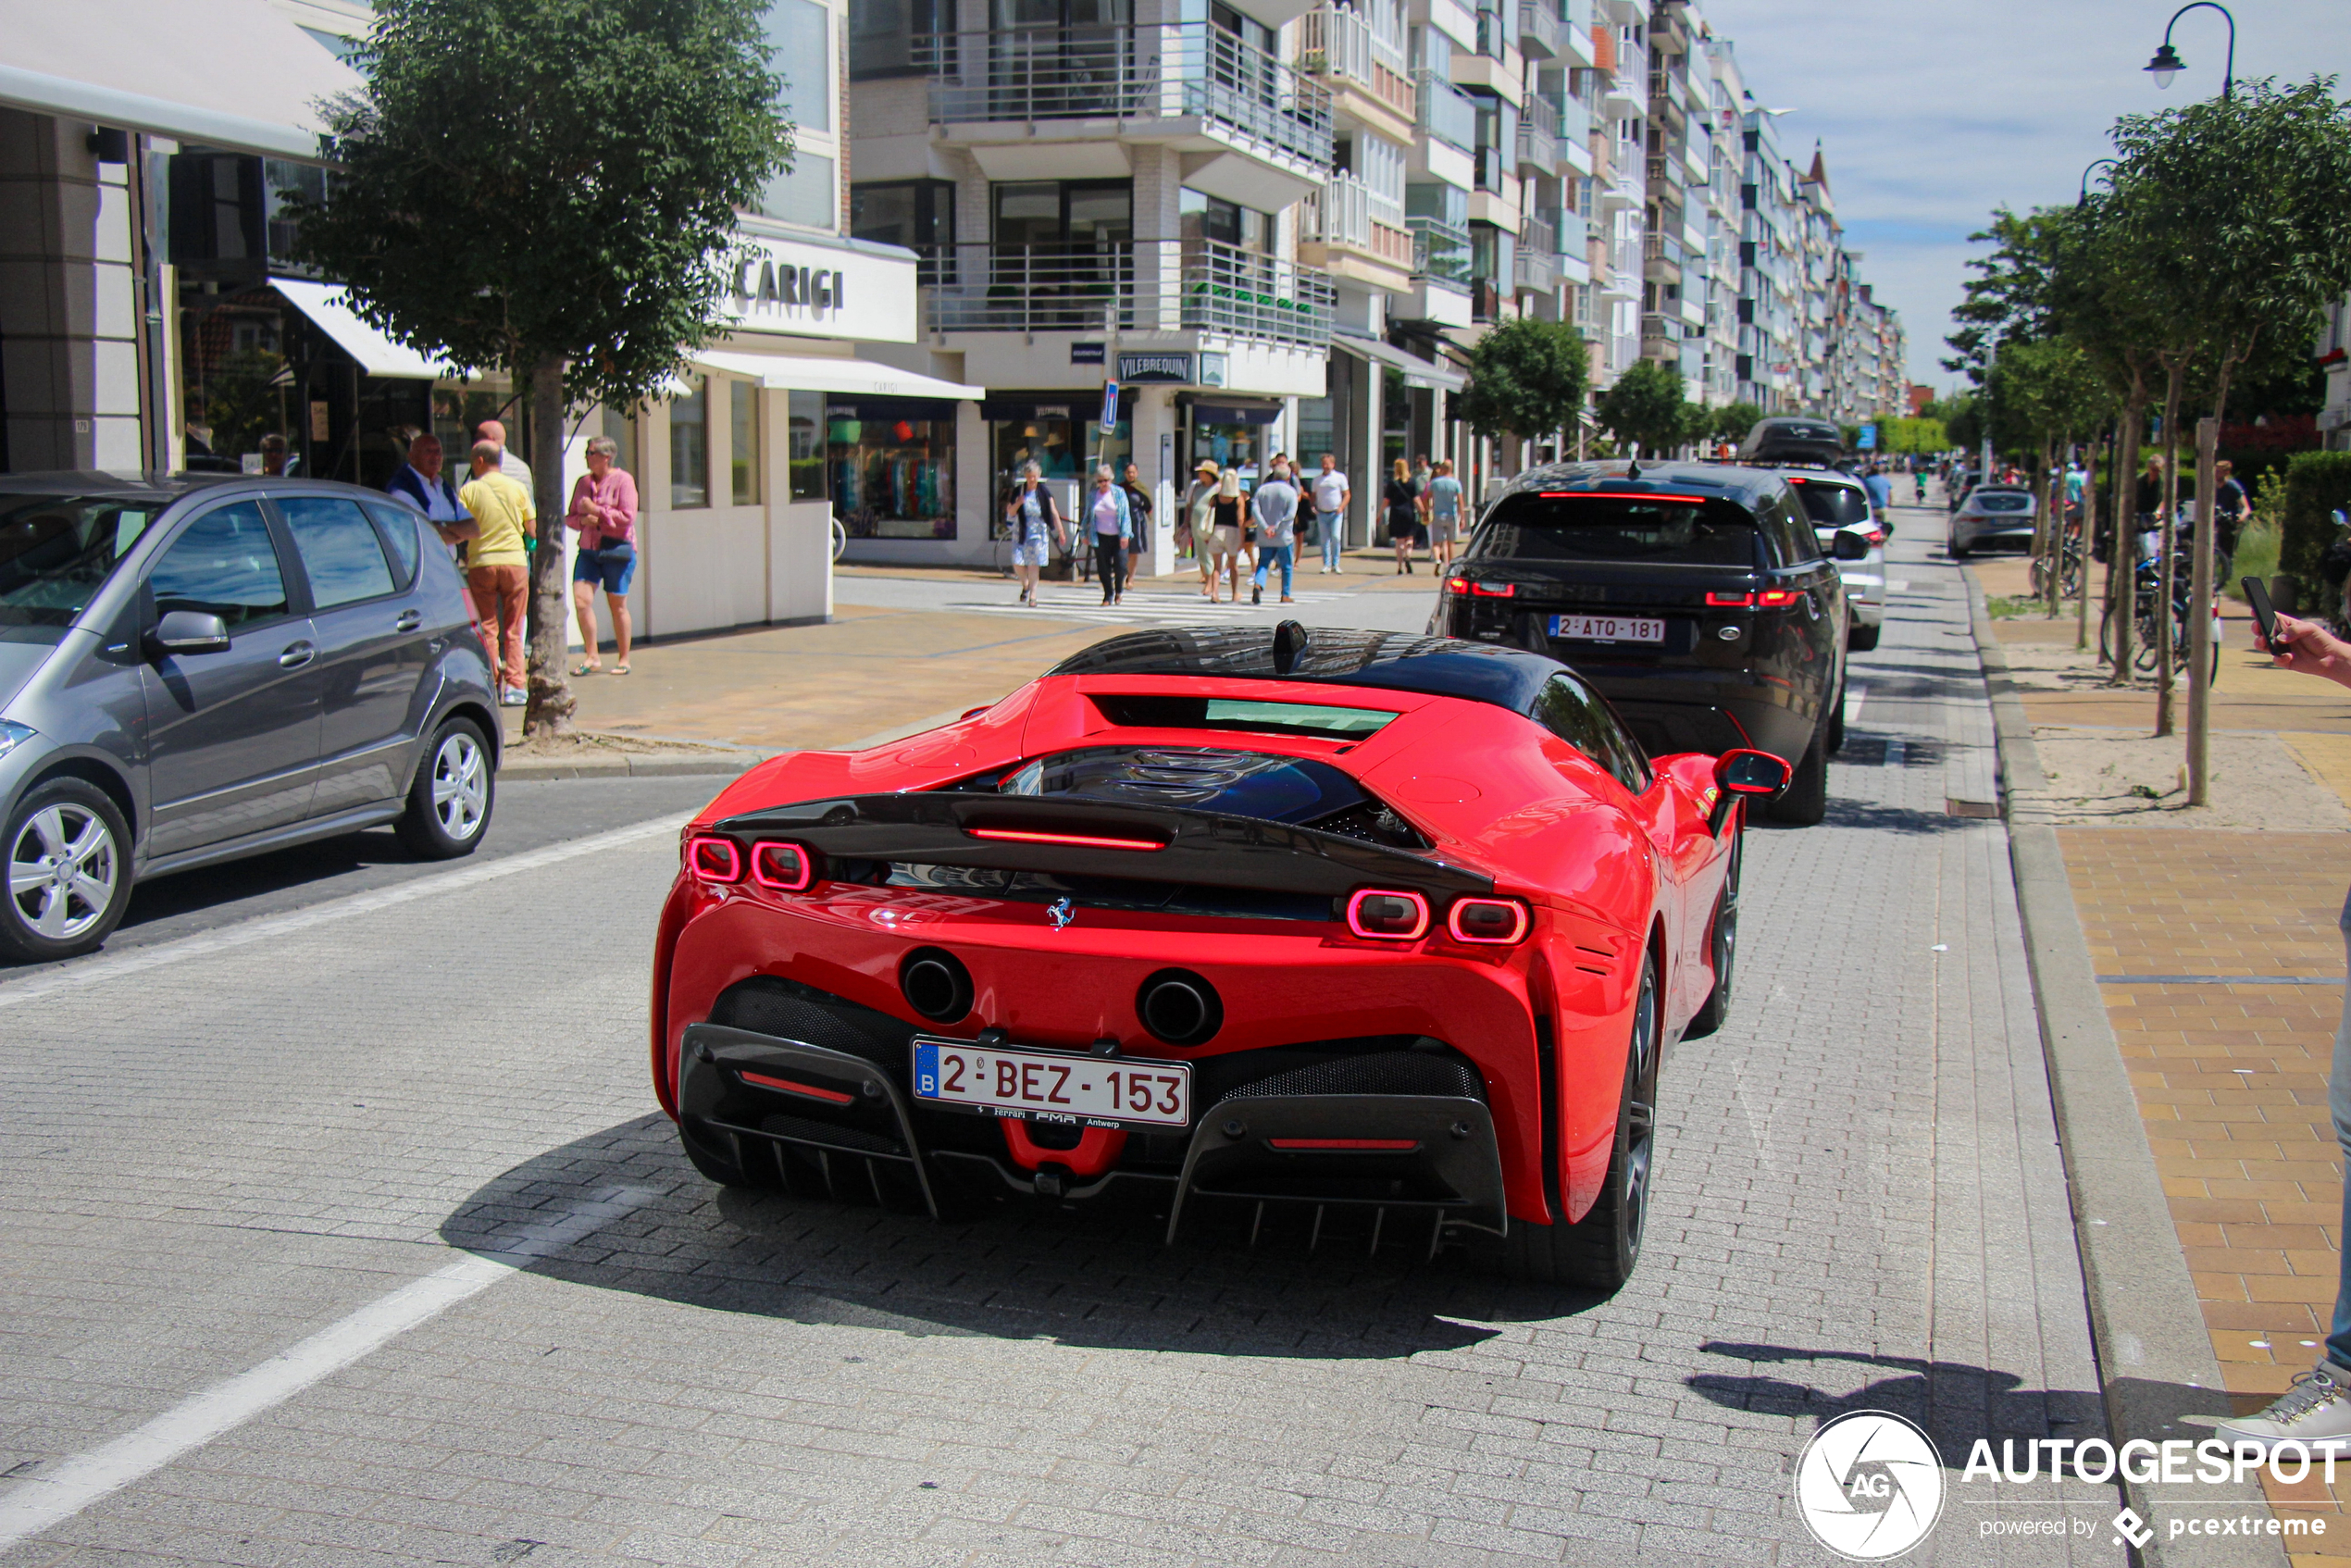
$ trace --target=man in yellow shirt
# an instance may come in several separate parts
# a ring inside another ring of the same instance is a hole
[[[472,479],[458,492],[459,504],[479,522],[479,535],[468,542],[468,586],[474,601],[482,641],[501,666],[502,705],[519,706],[528,702],[522,641],[529,589],[527,540],[537,519],[530,490],[500,471],[501,448],[495,442],[479,441],[471,450]]]

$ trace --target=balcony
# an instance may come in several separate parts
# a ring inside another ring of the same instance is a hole
[[[1413,240],[1404,224],[1400,205],[1379,195],[1350,175],[1337,175],[1321,191],[1309,195],[1300,205],[1300,243],[1356,252],[1380,265],[1401,272],[1410,270],[1413,263]],[[1323,263],[1329,266],[1341,258],[1326,257]]]
[[[1560,13],[1558,0],[1520,0],[1518,10],[1518,42],[1523,53],[1532,58],[1555,59],[1566,53],[1563,39],[1566,24]]]
[[[1323,84],[1221,29],[1203,23],[1023,28],[936,35],[917,41],[917,56],[929,63],[929,117],[952,141],[967,143],[989,179],[1042,178],[1091,172],[1098,143],[1113,139],[1169,143],[1189,152],[1224,153],[1186,176],[1192,187],[1268,211],[1285,207],[1320,181],[1333,156],[1330,97]]]
[[[1505,58],[1505,50],[1519,41],[1513,36],[1506,13],[1497,9],[1481,8],[1476,13],[1476,34],[1475,54],[1499,62]],[[1509,5],[1512,0],[1489,0],[1494,5]]]
[[[1645,235],[1642,243],[1643,276],[1654,281],[1679,282],[1687,254],[1677,242],[1660,233],[1652,232]]]
[[[1335,91],[1353,86],[1410,124],[1417,121],[1414,84],[1399,50],[1376,36],[1365,19],[1352,10],[1325,6],[1310,11],[1300,19],[1298,51],[1299,69],[1322,80]]]
[[[1585,255],[1588,239],[1588,224],[1586,218],[1574,211],[1563,209],[1550,209],[1542,215],[1543,220],[1552,228],[1555,235],[1555,248],[1558,254],[1580,258]]]
[[[925,291],[927,330],[937,332],[1070,332],[1102,335],[1185,331],[1313,349],[1328,343],[1335,291],[1320,271],[1213,242],[1145,241],[1022,245],[975,243],[926,247],[917,253],[939,283]]]
[[[1517,125],[1516,154],[1519,164],[1543,175],[1552,173],[1559,159],[1556,128],[1559,118],[1556,104],[1533,93]]]
[[[1474,191],[1498,195],[1509,193],[1505,181],[1511,171],[1511,161],[1499,148],[1481,145],[1474,149]]]
[[[1416,72],[1419,130],[1466,155],[1476,147],[1476,108],[1474,100],[1436,73],[1424,68]]]
[[[1542,254],[1522,247],[1513,254],[1513,279],[1516,289],[1521,292],[1545,293],[1554,291],[1560,280],[1559,258],[1555,254]]]

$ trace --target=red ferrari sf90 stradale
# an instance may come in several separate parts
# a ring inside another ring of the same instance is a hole
[[[1105,641],[962,722],[869,752],[791,753],[744,775],[690,824],[659,927],[652,1013],[653,1077],[694,1165],[717,1183],[860,1196],[939,1213],[1010,1190],[1076,1201],[1121,1188],[1156,1190],[1174,1239],[1189,1213],[1238,1199],[1254,1226],[1268,1209],[1353,1213],[1374,1238],[1474,1241],[1522,1276],[1614,1288],[1636,1262],[1649,1186],[1662,1046],[1718,1027],[1730,1000],[1743,803],[1785,787],[1786,765],[1761,752],[1648,757],[1568,666],[1523,650],[1445,639],[1301,628],[1143,631]]]

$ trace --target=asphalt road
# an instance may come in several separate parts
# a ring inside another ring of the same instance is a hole
[[[1752,833],[1733,1021],[1669,1057],[1649,1248],[1632,1284],[1608,1300],[1279,1235],[1261,1246],[1161,1245],[1149,1215],[1017,1210],[943,1227],[853,1203],[718,1194],[685,1165],[645,1082],[647,952],[680,819],[712,781],[590,781],[511,788],[483,857],[422,869],[366,843],[326,846],[169,890],[106,954],[0,986],[0,1568],[69,1563],[1263,1564],[1441,1568],[1522,1562],[1825,1562],[1789,1501],[1795,1456],[1822,1419],[1865,1406],[1912,1414],[1942,1443],[1950,1516],[1909,1562],[2114,1562],[2106,1536],[1984,1538],[1986,1518],[2111,1517],[2111,1489],[1959,1486],[1972,1437],[2088,1436],[2097,1411],[2082,1294],[1999,824],[1946,811],[1988,788],[1989,720],[1956,571],[1930,559],[1923,526],[1897,541],[1898,594],[1884,648],[1853,666],[1858,703],[1826,826]]]

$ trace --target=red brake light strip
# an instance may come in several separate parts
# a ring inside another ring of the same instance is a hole
[[[835,1104],[850,1104],[854,1097],[849,1093],[828,1089],[817,1086],[749,1071],[739,1071],[738,1076],[743,1082],[763,1088],[775,1089]]]
[[[1419,1147],[1419,1140],[1381,1139],[1267,1139],[1267,1146],[1277,1151],[1412,1151]]]
[[[965,830],[970,837],[991,840],[1143,852],[1154,852],[1165,848],[1166,844],[1155,840],[1046,831],[972,828]]]

